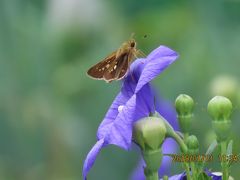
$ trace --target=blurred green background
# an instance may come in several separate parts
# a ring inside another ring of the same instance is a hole
[[[205,152],[212,136],[210,119],[206,111],[207,103],[214,94],[225,94],[232,98],[234,106],[232,136],[234,140],[234,152],[239,154],[240,148],[240,115],[239,111],[240,97],[239,85],[240,77],[240,0],[196,0],[188,1],[170,0],[133,1],[75,0],[0,0],[0,179],[7,180],[62,180],[81,179],[82,163],[88,152],[96,140],[96,130],[120,87],[119,81],[108,84],[102,81],[95,81],[86,76],[87,69],[117,48],[134,33],[140,49],[146,54],[161,44],[167,45],[180,53],[180,59],[153,82],[163,97],[173,102],[179,93],[187,93],[196,100],[195,121],[191,131],[199,137],[201,147],[201,152]],[[89,175],[89,179],[108,179],[121,180],[129,178],[139,159],[139,153],[133,150],[128,152],[113,146],[101,150],[102,151]],[[240,163],[235,163],[232,168],[232,174],[235,178],[239,177]],[[213,167],[214,171],[221,171],[218,163],[210,163],[208,167]],[[180,164],[173,164],[173,173],[182,171]],[[147,38],[142,37],[147,34]]]

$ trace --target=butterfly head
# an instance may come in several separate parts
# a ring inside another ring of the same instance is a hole
[[[136,41],[134,39],[130,39],[132,40],[129,40],[129,44],[131,48],[135,48],[136,46]]]

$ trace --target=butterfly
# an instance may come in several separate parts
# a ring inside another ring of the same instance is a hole
[[[136,56],[143,53],[141,51],[136,49],[136,42],[132,37],[131,39],[123,43],[120,48],[115,51],[109,55],[104,59],[90,68],[87,72],[87,73],[91,78],[99,80],[104,80],[108,83],[115,80],[120,80],[124,78],[129,70],[130,64],[134,59],[138,57]]]

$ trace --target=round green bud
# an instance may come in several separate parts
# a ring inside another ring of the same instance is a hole
[[[176,99],[175,104],[178,115],[178,119],[180,126],[182,132],[184,133],[188,133],[190,129],[192,123],[193,111],[194,107],[194,103],[193,99],[189,96],[185,94],[180,94]]]
[[[159,117],[147,117],[139,120],[134,124],[133,133],[133,137],[136,143],[140,146],[143,151],[154,150],[159,149],[161,146],[165,138],[166,133],[166,129],[164,121]]]
[[[239,85],[237,80],[234,76],[226,75],[222,75],[213,79],[210,86],[211,88],[211,93],[214,95],[218,94],[219,95],[224,96],[231,99],[232,101],[236,99],[237,94],[239,90],[238,87]]]
[[[194,107],[194,103],[193,99],[189,96],[185,94],[182,94],[178,96],[175,101],[175,104],[178,115],[181,116],[192,115],[192,114]]]
[[[232,111],[232,105],[231,101],[227,98],[222,96],[216,96],[210,100],[208,104],[208,112],[213,119],[215,121],[219,121],[230,120],[230,116]]]
[[[199,142],[196,136],[192,135],[188,137],[187,136],[186,143],[186,144],[188,148],[188,153],[191,155],[195,155],[199,153]]]

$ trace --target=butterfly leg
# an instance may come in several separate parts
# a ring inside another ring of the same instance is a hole
[[[146,57],[145,52],[144,54],[141,50],[137,50],[135,54],[134,53],[135,58],[138,58],[139,55],[141,57],[144,58]]]

